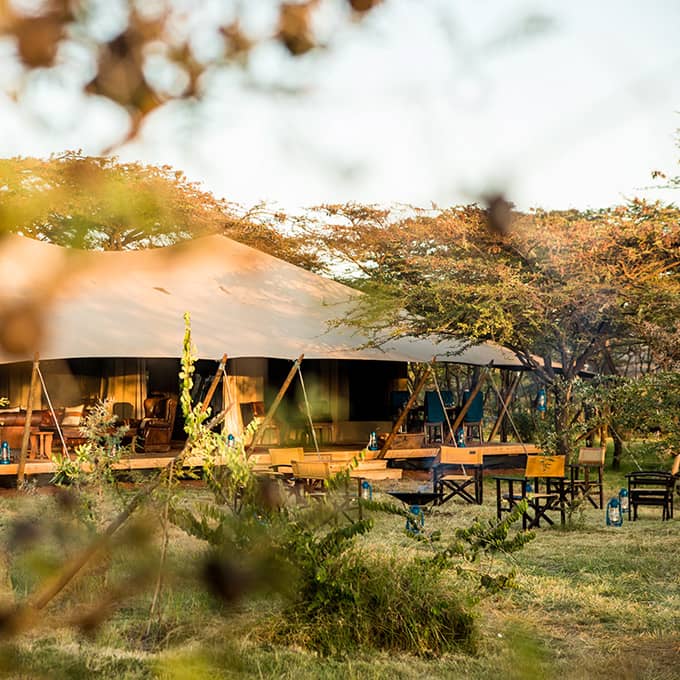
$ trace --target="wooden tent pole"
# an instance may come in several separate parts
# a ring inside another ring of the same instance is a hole
[[[501,401],[501,408],[487,441],[492,441],[500,428],[504,418],[508,411],[508,406],[512,398],[521,378],[521,373],[517,372]]]
[[[485,372],[481,374],[475,386],[472,390],[467,401],[464,404],[451,427],[455,433],[462,423],[465,416],[472,405],[475,398],[482,388],[489,374],[489,369],[487,368]]]
[[[298,369],[304,358],[304,354],[301,354],[294,362],[286,378],[269,409],[262,423],[256,431],[251,443],[246,449],[246,455],[249,455],[256,447],[259,443],[266,429],[271,422],[287,390],[294,378]]]
[[[219,363],[209,389],[201,404],[201,408],[200,409],[201,413],[205,412],[209,405],[212,399],[220,380],[223,376],[223,369],[227,360],[227,353],[224,353]],[[224,403],[222,408],[225,408]]]
[[[409,411],[412,407],[419,395],[430,373],[431,368],[430,364],[426,364],[424,369],[408,400],[404,406],[401,413],[397,419],[380,452],[377,454],[376,458],[384,458],[392,443],[397,433],[406,419]]]
[[[31,380],[29,389],[26,416],[18,464],[17,475],[17,486],[20,487],[24,481],[24,473],[28,449],[34,400],[37,389],[37,385],[39,378],[38,374],[39,360],[39,355],[36,351],[33,362]]]

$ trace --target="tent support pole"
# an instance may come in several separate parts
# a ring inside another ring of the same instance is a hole
[[[222,357],[217,368],[209,389],[201,404],[201,413],[205,412],[209,405],[213,397],[220,380],[223,375],[223,367],[225,366],[227,359],[227,354],[225,353]]]
[[[488,438],[488,441],[492,441],[498,432],[508,409],[509,404],[514,394],[516,388],[521,378],[521,373],[517,372],[507,390],[501,401],[501,407],[500,412],[495,422],[491,432]]]
[[[39,354],[36,352],[33,360],[31,380],[29,390],[26,417],[24,428],[17,472],[17,487],[21,487],[24,481],[24,473],[29,442],[33,407],[38,382]]]
[[[254,450],[259,443],[266,429],[271,422],[287,390],[294,378],[298,369],[304,358],[304,354],[301,354],[294,362],[286,378],[269,409],[262,423],[256,431],[251,443],[246,449],[245,453],[248,455]]]
[[[382,448],[376,457],[380,459],[384,458],[399,430],[405,421],[410,410],[417,399],[430,373],[431,369],[430,364],[426,364],[420,377],[402,411],[395,423]]]

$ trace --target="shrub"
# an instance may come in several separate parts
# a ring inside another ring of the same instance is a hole
[[[391,557],[370,556],[363,550],[353,549],[325,561],[309,573],[301,573],[301,582],[297,597],[283,612],[281,619],[274,628],[273,637],[275,641],[295,644],[312,649],[324,655],[345,654],[353,650],[370,648],[411,653],[417,655],[435,655],[454,650],[474,651],[476,628],[473,616],[432,561],[413,558],[407,560]]]

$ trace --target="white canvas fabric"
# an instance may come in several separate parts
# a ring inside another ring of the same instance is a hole
[[[167,248],[121,252],[94,252],[76,251],[10,234],[0,240],[0,271],[2,275],[2,307],[38,309],[45,328],[44,337],[20,357],[0,352],[0,363],[32,359],[32,351],[39,351],[41,359],[92,357],[178,357],[181,353],[185,311],[191,314],[193,340],[200,358],[218,359],[226,352],[230,358],[261,357],[293,359],[304,353],[306,358],[429,361],[434,358],[468,364],[520,367],[512,352],[490,344],[471,347],[460,353],[455,343],[438,343],[425,339],[399,339],[381,348],[361,348],[367,339],[346,327],[333,327],[332,322],[344,316],[359,293],[347,287],[222,236],[211,236]]]

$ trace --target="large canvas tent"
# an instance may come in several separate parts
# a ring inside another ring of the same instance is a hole
[[[359,294],[352,289],[227,238],[215,235],[167,248],[124,252],[81,252],[17,236],[5,236],[0,245],[0,269],[2,273],[4,304],[37,306],[45,323],[45,336],[35,347],[42,359],[86,357],[178,357],[181,348],[184,311],[191,314],[194,341],[200,358],[217,359],[226,351],[230,357],[266,357],[290,359],[304,353],[307,359],[363,359],[401,361],[431,361],[433,357],[465,364],[520,368],[519,362],[510,351],[488,344],[465,348],[454,343],[439,344],[423,339],[398,339],[380,348],[364,348],[367,338],[335,323],[348,312]],[[0,351],[0,363],[32,359],[31,350],[19,356]]]
[[[363,388],[369,374],[354,369],[362,388],[352,390],[350,370],[338,370],[338,363],[356,365],[357,360],[396,362],[443,360],[471,365],[522,368],[513,353],[490,344],[471,347],[403,337],[379,348],[365,346],[368,338],[337,322],[351,309],[360,293],[350,288],[219,235],[161,249],[121,252],[83,252],[11,235],[0,241],[0,270],[4,277],[2,309],[31,310],[42,323],[44,331],[18,355],[0,351],[0,364],[8,364],[0,373],[0,387],[15,405],[25,404],[28,382],[28,363],[35,350],[46,364],[46,381],[57,402],[65,406],[85,398],[105,397],[127,404],[133,414],[139,417],[153,361],[176,359],[181,353],[185,311],[191,314],[192,334],[199,358],[217,360],[225,353],[241,363],[231,378],[240,403],[264,400],[267,379],[277,382],[276,360],[291,360],[304,353],[306,366],[317,364],[317,384],[308,385],[313,398],[324,404],[333,421],[351,422],[355,402],[375,403],[377,393]],[[387,369],[374,368],[387,385]],[[74,359],[79,361],[78,378],[72,376]]]

